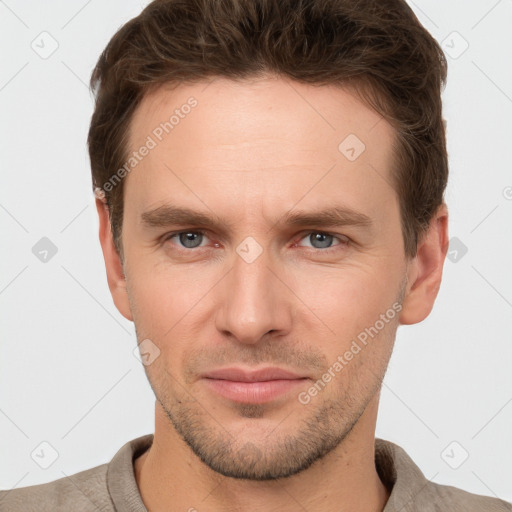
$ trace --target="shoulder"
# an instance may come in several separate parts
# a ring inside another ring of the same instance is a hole
[[[47,483],[9,490],[0,491],[0,512],[67,512],[76,510],[82,512],[114,512],[118,510],[132,510],[135,505],[137,510],[145,510],[138,489],[133,470],[133,460],[151,445],[153,438],[153,434],[148,434],[127,442],[118,451],[110,462]]]
[[[428,482],[425,494],[421,493],[417,496],[415,505],[418,510],[422,510],[435,512],[445,510],[447,506],[451,512],[512,512],[512,504],[497,498],[471,493],[455,487]]]
[[[383,512],[393,512],[397,511],[408,512],[474,512],[512,512],[512,504],[497,498],[475,494],[463,490],[452,486],[435,483],[427,479],[405,450],[395,443],[377,438],[375,446],[375,461],[380,478],[391,491],[388,501]]]
[[[104,464],[48,483],[16,489],[0,491],[0,512],[62,512],[71,510],[113,512],[114,508],[107,487],[106,476],[108,464]]]

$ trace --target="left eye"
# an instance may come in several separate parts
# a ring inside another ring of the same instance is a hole
[[[336,246],[346,244],[349,240],[345,237],[341,237],[331,234],[323,232],[310,232],[305,235],[301,240],[305,239],[309,240],[312,245],[313,249],[329,249]],[[338,244],[332,245],[333,241],[337,239],[339,242]]]

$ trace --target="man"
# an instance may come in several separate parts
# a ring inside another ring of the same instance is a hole
[[[402,0],[364,1],[191,0],[184,2],[156,0],[114,36],[99,60],[91,80],[97,99],[88,139],[108,284],[118,311],[134,323],[146,373],[156,397],[155,433],[126,443],[110,463],[50,483],[9,491],[0,497],[2,510],[200,511],[421,511],[425,510],[510,511],[512,506],[504,501],[429,482],[400,446],[375,438],[379,394],[399,325],[419,323],[429,315],[439,289],[448,242],[448,213],[443,197],[448,171],[440,92],[446,80],[446,62],[439,47]]]

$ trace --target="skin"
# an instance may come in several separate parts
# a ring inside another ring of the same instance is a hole
[[[118,311],[135,324],[138,341],[150,339],[161,353],[145,370],[156,397],[154,446],[134,461],[134,472],[144,502],[149,511],[289,511],[304,510],[381,512],[390,494],[378,477],[374,462],[374,442],[380,390],[399,325],[419,323],[430,313],[439,289],[448,242],[446,205],[439,207],[412,260],[405,257],[398,200],[391,183],[393,128],[347,89],[300,84],[283,78],[268,76],[258,80],[236,82],[224,79],[155,90],[145,97],[131,122],[130,147],[136,150],[160,123],[193,96],[199,104],[125,177],[123,233],[124,262],[114,248],[106,206],[97,199],[101,240],[110,290]],[[202,372],[229,366],[257,369],[274,365],[305,377],[291,391],[261,404],[240,403],[218,395],[200,376]],[[349,348],[360,332],[374,324],[394,303],[402,308],[306,405],[298,401],[298,394],[308,390]],[[285,213],[319,210],[329,205],[348,207],[371,218],[371,226],[283,225]],[[169,202],[222,218],[221,227],[184,224],[148,228],[141,220],[142,214]],[[349,161],[337,147],[350,134],[355,134],[367,147],[355,161]],[[249,236],[256,240],[263,252],[249,264],[236,250]],[[191,235],[196,246],[177,236],[163,240],[177,232],[194,232],[201,227],[206,235]],[[334,235],[317,241],[315,233]]]

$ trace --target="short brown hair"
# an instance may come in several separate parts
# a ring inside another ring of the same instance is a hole
[[[396,130],[392,176],[393,186],[399,198],[405,252],[408,257],[415,257],[418,242],[443,199],[448,176],[448,162],[442,109],[441,92],[446,83],[447,63],[441,47],[421,24],[405,0],[154,0],[136,17],[120,28],[110,41],[97,62],[91,77],[91,86],[97,98],[88,136],[88,143],[94,189],[102,189],[108,209],[115,246],[122,259],[121,231],[123,215],[123,179],[116,187],[103,187],[127,159],[129,126],[135,110],[149,90],[163,84],[193,83],[217,77],[240,80],[273,74],[288,77],[299,82],[318,85],[344,85],[356,83],[359,97],[387,120]]]

